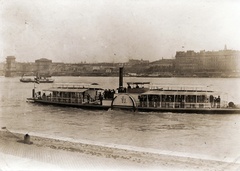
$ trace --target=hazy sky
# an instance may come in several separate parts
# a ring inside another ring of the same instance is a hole
[[[0,21],[0,27],[1,31],[0,38],[0,62],[5,61],[6,56],[14,55],[19,62],[32,62],[37,59],[42,58],[47,58],[53,60],[53,62],[71,62],[75,63],[82,62],[125,62],[129,59],[141,59],[153,61],[163,58],[173,58],[178,50],[192,50],[197,51],[204,50],[223,50],[225,43],[229,49],[240,50],[240,0],[122,0],[0,0],[0,10],[1,14]]]

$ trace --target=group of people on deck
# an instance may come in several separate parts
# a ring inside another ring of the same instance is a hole
[[[115,91],[113,88],[112,90],[108,89],[109,90],[105,89],[103,93],[104,99],[113,99],[114,97]]]
[[[210,98],[211,107],[216,108],[214,107],[220,108],[220,104],[221,100],[220,96],[216,97],[215,97],[211,95]]]
[[[102,105],[103,98],[104,99],[113,99],[114,97],[115,91],[113,88],[112,90],[108,89],[109,90],[105,89],[104,92],[99,92],[94,101],[97,100],[101,101],[100,102],[100,105]],[[92,98],[91,98],[90,94],[87,94],[86,97],[87,97],[87,101],[88,103],[94,99]]]

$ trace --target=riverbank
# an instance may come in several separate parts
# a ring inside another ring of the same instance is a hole
[[[155,152],[132,149],[115,146],[110,147],[109,145],[92,144],[73,142],[30,135],[32,144],[25,144],[22,142],[24,135],[17,133],[12,133],[7,130],[5,131],[0,131],[0,155],[1,159],[0,165],[2,170],[56,170],[132,170],[237,170],[240,166],[239,162],[227,162],[197,158],[181,155],[177,155],[177,153],[167,154],[162,154]]]

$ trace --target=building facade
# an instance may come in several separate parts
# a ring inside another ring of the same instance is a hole
[[[52,60],[47,59],[45,58],[40,58],[42,59],[35,60],[36,68],[36,72],[41,76],[51,76],[51,70]]]
[[[184,75],[190,74],[194,74],[198,75],[205,74],[211,75],[211,74],[220,76],[225,74],[236,73],[240,72],[240,51],[224,49],[225,50],[215,51],[206,51],[204,50],[199,52],[189,51],[185,52],[181,51],[180,52],[176,52],[175,61],[175,71]]]

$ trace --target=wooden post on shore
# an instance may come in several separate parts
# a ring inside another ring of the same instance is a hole
[[[24,137],[24,143],[29,144],[31,144],[30,140],[30,136],[27,134],[25,134]]]

